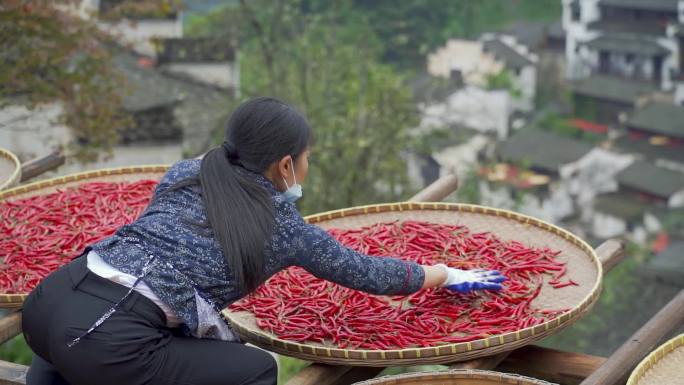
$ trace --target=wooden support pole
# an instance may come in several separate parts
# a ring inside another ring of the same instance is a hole
[[[623,241],[618,239],[609,239],[601,244],[596,250],[598,256],[603,268],[605,274],[611,270],[620,262],[625,258],[625,246]]]
[[[286,383],[289,385],[300,385],[333,384],[349,372],[353,368],[350,366],[335,366],[323,364],[313,363],[301,370]]]
[[[663,308],[630,338],[597,370],[580,384],[585,385],[615,385],[624,383],[637,364],[660,343],[684,323],[684,290],[682,290]]]
[[[435,202],[440,201],[447,197],[450,194],[457,190],[458,186],[458,180],[456,176],[452,174],[450,174],[440,178],[425,188],[409,199],[409,201],[422,202]]]
[[[26,385],[26,374],[28,370],[27,366],[4,361],[0,361],[0,385]]]
[[[563,351],[533,345],[529,345],[513,351],[495,370],[503,372],[511,372],[555,383],[566,385],[576,385],[596,370],[605,362],[607,358]]]
[[[21,333],[22,331],[21,323],[22,319],[22,315],[20,310],[18,310],[9,314],[8,314],[0,319],[0,345],[8,341]]]
[[[65,156],[60,148],[41,158],[36,158],[21,165],[21,182],[24,182],[48,171],[54,170],[65,163]]]

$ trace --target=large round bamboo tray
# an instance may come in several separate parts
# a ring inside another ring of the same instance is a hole
[[[447,370],[449,371],[429,372],[417,372],[391,376],[387,376],[356,383],[353,385],[501,385],[505,384],[522,385],[554,385],[548,382],[518,375],[512,374],[506,374],[492,371],[472,370]]]
[[[64,189],[77,186],[84,183],[95,182],[131,182],[139,180],[148,179],[159,180],[164,174],[169,167],[165,165],[151,165],[147,166],[140,166],[102,169],[98,170],[72,174],[27,184],[0,192],[0,203],[31,197],[31,196],[48,194],[57,191],[57,189]],[[0,294],[0,308],[20,308],[28,294]]]
[[[361,366],[393,366],[456,362],[512,350],[546,337],[575,322],[590,310],[600,294],[602,274],[602,267],[594,250],[582,240],[567,231],[538,219],[508,211],[474,205],[438,203],[416,203],[406,202],[358,207],[328,212],[307,217],[308,222],[326,228],[357,228],[377,223],[411,219],[438,223],[467,225],[473,232],[490,231],[505,240],[517,240],[531,246],[541,247],[546,246],[563,252],[558,259],[567,263],[568,275],[580,285],[554,290],[546,281],[539,296],[532,305],[548,309],[572,309],[543,324],[470,342],[447,344],[435,347],[388,350],[361,350],[341,349],[331,344],[307,343],[298,343],[280,339],[274,335],[257,327],[254,316],[248,312],[232,312],[224,309],[224,314],[237,334],[244,340],[271,351],[315,362]]]
[[[0,147],[0,191],[11,187],[19,183],[21,176],[21,164],[15,154],[5,149]]]
[[[684,374],[681,369],[684,365],[684,334],[681,334],[662,345],[647,356],[635,369],[630,376],[627,385],[680,385],[684,384]]]

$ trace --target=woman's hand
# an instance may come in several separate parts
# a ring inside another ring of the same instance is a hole
[[[443,264],[439,264],[432,266],[423,266],[425,273],[425,282],[423,288],[438,287],[444,287],[455,292],[465,293],[476,290],[501,290],[501,283],[507,279],[501,273],[495,270],[485,270],[481,269],[465,270],[454,268],[450,268]]]

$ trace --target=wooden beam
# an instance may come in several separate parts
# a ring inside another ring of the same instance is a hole
[[[421,202],[435,202],[440,201],[447,197],[450,194],[457,190],[458,186],[458,180],[456,176],[452,174],[450,174],[440,178],[425,188],[409,199],[409,201]]]
[[[314,363],[301,370],[287,382],[287,385],[330,385],[334,384],[346,374],[353,369],[351,366],[336,366]]]
[[[613,269],[616,265],[624,259],[625,255],[625,246],[623,241],[619,239],[609,239],[601,244],[596,250],[598,256],[601,263],[603,267],[604,273],[609,271]]]
[[[382,372],[386,368],[380,367],[356,367],[350,370],[331,385],[344,385],[353,384],[357,382],[364,381],[375,377]]]
[[[512,352],[503,352],[492,356],[482,357],[466,361],[454,363],[448,366],[451,369],[471,369],[490,370],[495,368]]]
[[[596,370],[607,360],[603,357],[568,352],[532,345],[528,345],[512,352],[496,369],[497,371],[515,373],[555,383],[566,385],[577,385]]]
[[[8,314],[0,319],[0,345],[8,341],[21,333],[22,331],[21,323],[22,319],[22,315],[20,310],[18,310],[9,314]]]
[[[26,374],[28,370],[28,366],[16,364],[9,362],[4,361],[0,361],[0,385],[26,385]]]
[[[649,353],[653,350],[667,337],[679,328],[684,322],[684,290],[682,290],[663,308],[630,338],[597,370],[580,384],[585,385],[615,385],[624,383],[637,364]]]
[[[24,182],[48,171],[54,170],[65,163],[65,156],[60,148],[41,158],[36,158],[21,165],[21,182]]]

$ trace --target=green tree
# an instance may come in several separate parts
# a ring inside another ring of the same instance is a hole
[[[117,141],[117,129],[132,124],[132,120],[123,112],[121,96],[127,91],[124,78],[113,66],[108,46],[111,42],[110,38],[99,30],[94,21],[79,15],[75,10],[80,2],[75,0],[1,0],[0,5],[0,108],[13,104],[22,104],[31,109],[43,104],[58,103],[63,107],[62,123],[71,128],[75,138],[72,147],[76,155],[85,160],[95,158],[100,150],[110,149]],[[125,0],[102,17],[119,18],[121,13],[135,10],[147,13],[171,11],[174,2],[169,0],[151,0],[139,1]]]
[[[408,195],[408,183],[405,163],[401,158],[402,152],[413,147],[414,141],[407,131],[417,124],[417,112],[411,100],[410,90],[405,86],[405,79],[390,66],[380,63],[378,45],[371,28],[361,20],[349,17],[351,1],[338,1],[312,11],[317,4],[294,0],[280,0],[275,2],[245,1],[220,11],[232,19],[242,19],[241,58],[242,92],[243,96],[272,95],[291,102],[305,113],[314,129],[315,137],[310,175],[302,205],[302,212],[312,212],[374,202],[397,200]],[[218,20],[209,15],[204,26],[204,31],[221,31],[221,27],[211,25]]]
[[[487,89],[492,90],[506,90],[510,93],[513,98],[520,98],[522,95],[521,90],[515,86],[511,72],[506,69],[504,69],[495,74],[488,74],[486,78],[486,83]]]

